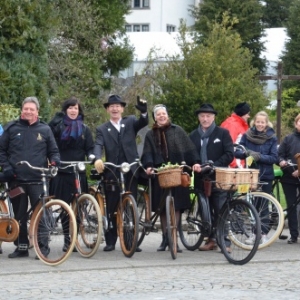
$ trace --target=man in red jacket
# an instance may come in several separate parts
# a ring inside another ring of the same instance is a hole
[[[229,131],[231,137],[234,143],[239,143],[240,140],[242,136],[249,128],[247,121],[250,117],[250,105],[245,102],[243,102],[236,105],[234,111],[220,126],[220,127],[225,128]],[[235,159],[231,162],[230,167],[233,168],[241,168],[245,167],[245,160]]]

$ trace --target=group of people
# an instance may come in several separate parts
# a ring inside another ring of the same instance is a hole
[[[39,119],[39,103],[37,97],[28,97],[23,101],[20,118],[10,122],[4,126],[4,131],[0,138],[0,163],[3,172],[11,187],[22,186],[25,193],[11,200],[16,217],[20,224],[19,238],[15,241],[16,249],[8,258],[28,257],[27,209],[29,197],[31,206],[35,206],[42,191],[40,173],[25,166],[16,166],[17,161],[26,160],[32,165],[39,167],[46,167],[50,164],[59,167],[61,161],[85,161],[91,154],[95,155],[94,165],[98,173],[103,173],[108,182],[113,175],[105,169],[102,159],[105,155],[105,161],[117,164],[135,161],[138,157],[136,138],[138,131],[149,124],[147,102],[138,97],[136,107],[140,114],[139,118],[133,115],[123,117],[126,104],[119,95],[110,95],[104,106],[109,116],[109,120],[96,128],[95,141],[90,129],[84,122],[84,112],[79,100],[73,97],[64,101],[61,109],[48,124]],[[162,104],[154,106],[152,113],[154,121],[151,129],[146,134],[143,151],[140,159],[148,175],[163,164],[179,164],[184,161],[191,166],[194,172],[194,185],[200,187],[202,182],[201,165],[209,160],[217,167],[245,167],[244,158],[251,156],[252,167],[260,169],[260,179],[269,183],[264,186],[264,191],[270,193],[273,179],[273,165],[278,162],[284,170],[283,185],[289,206],[294,200],[299,186],[298,170],[286,167],[289,160],[295,161],[294,156],[300,148],[300,114],[296,117],[295,124],[296,132],[285,138],[277,152],[277,138],[266,113],[262,111],[256,114],[249,127],[247,121],[250,117],[250,106],[245,102],[237,104],[232,115],[219,126],[214,122],[217,112],[211,104],[203,104],[195,112],[200,125],[188,135],[180,126],[172,123],[166,106]],[[69,204],[74,188],[72,169],[59,169],[57,176],[50,181],[49,192]],[[108,222],[114,226],[105,235],[106,246],[103,251],[114,251],[117,238],[117,233],[115,212],[119,197],[119,188],[106,188]],[[190,207],[189,190],[185,187],[176,187],[171,190],[175,201],[176,219],[179,223],[181,211]],[[214,227],[219,212],[226,199],[226,192],[214,187],[209,198]],[[125,174],[125,185],[136,198],[139,175],[134,165],[129,173]],[[162,191],[156,178],[152,182],[153,197],[152,210],[156,210],[161,199]],[[160,216],[162,228],[162,241],[157,251],[165,251],[168,245],[166,230],[166,216],[163,210]],[[291,235],[289,243],[296,243],[298,237],[297,216],[290,215],[289,223]],[[215,237],[212,233],[205,245],[198,250],[214,250],[217,246]],[[88,192],[87,176],[84,171],[80,175],[82,191]],[[247,152],[234,151],[234,142],[246,146]],[[70,242],[68,234],[65,233],[65,241],[63,246],[66,250]],[[226,250],[230,252],[230,243],[228,239]],[[46,247],[44,250],[46,254],[51,250]],[[177,244],[178,253],[182,251]],[[138,247],[137,252],[143,251]]]

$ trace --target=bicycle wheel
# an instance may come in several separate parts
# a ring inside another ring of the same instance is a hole
[[[192,190],[191,190],[190,194],[191,202],[191,208],[185,210],[180,216],[179,228],[178,229],[180,238],[182,243],[186,249],[193,251],[199,248],[203,241],[205,237],[209,237],[211,229],[211,224],[209,208],[208,204],[206,199],[202,193],[198,193]]]
[[[62,263],[69,257],[73,250],[75,244],[77,228],[74,214],[70,206],[63,201],[55,199],[46,203],[38,212],[36,216],[33,220],[33,239],[34,247],[37,257],[46,264],[54,266]],[[63,251],[63,247],[65,243],[65,236],[63,228],[65,228],[65,222],[68,222],[69,247]]]
[[[260,230],[261,226],[259,217],[255,207],[245,200],[234,200],[228,204],[226,203],[220,214],[217,225],[217,240],[222,252],[228,261],[233,264],[241,265],[245,264],[251,260],[255,254],[258,248],[260,240]],[[247,249],[244,247],[246,238],[247,239],[251,236],[252,232],[258,232],[252,246],[247,245]]]
[[[137,245],[137,247],[139,247],[143,241],[145,236],[147,232],[146,225],[147,227],[147,220],[150,220],[150,209],[148,204],[150,200],[148,195],[145,191],[144,189],[138,189],[137,200],[137,205],[139,217],[139,235]]]
[[[138,211],[136,203],[134,197],[130,194],[125,194],[122,198],[120,205],[118,206],[117,215],[117,225],[121,248],[123,253],[126,257],[130,257],[134,254],[137,247],[138,235],[139,226]]]
[[[173,197],[169,196],[167,196],[166,201],[166,213],[167,231],[169,247],[171,254],[172,258],[176,260],[177,254],[177,230],[176,221],[175,210],[174,201]]]
[[[106,215],[103,195],[99,192],[95,186],[90,186],[89,189],[89,194],[93,196],[96,200],[99,206],[102,218],[102,236],[101,243],[104,242],[104,234],[105,232],[108,228],[108,221]]]
[[[76,242],[76,248],[80,255],[84,257],[92,257],[97,251],[99,247],[100,243],[102,239],[102,218],[99,206],[97,202],[93,196],[89,194],[82,194],[77,200],[74,207],[74,211],[77,223],[78,228],[78,232]]]
[[[266,238],[262,239],[258,249],[262,249],[266,247],[271,245],[279,236],[283,230],[284,222],[284,214],[282,208],[280,204],[274,197],[269,194],[262,192],[253,192],[247,196],[250,198],[245,197],[245,199],[249,199],[250,203],[255,207],[259,215],[261,224],[261,228],[262,234],[266,234]]]

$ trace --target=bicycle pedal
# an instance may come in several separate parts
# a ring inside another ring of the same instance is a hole
[[[151,228],[151,232],[158,232],[158,228],[154,226],[154,227]]]
[[[27,251],[28,249],[28,245],[26,244],[19,244],[18,246],[18,250],[21,251]]]

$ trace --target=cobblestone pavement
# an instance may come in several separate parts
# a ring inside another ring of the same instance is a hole
[[[3,244],[4,253],[0,257],[0,283],[2,290],[1,299],[124,299],[143,299],[147,300],[182,299],[198,299],[203,296],[209,299],[251,299],[255,298],[270,299],[299,299],[300,285],[299,275],[300,265],[300,244],[288,245],[285,240],[279,240],[266,249],[258,251],[252,261],[243,266],[236,266],[228,263],[222,254],[215,251],[204,252],[184,250],[175,260],[171,259],[170,251],[160,252],[155,251],[161,240],[161,234],[151,233],[142,244],[143,252],[135,254],[132,258],[125,258],[118,245],[115,251],[108,253],[102,251],[103,243],[95,256],[89,259],[82,258],[78,253],[74,253],[64,264],[56,267],[50,267],[34,259],[35,253],[31,249],[29,258],[8,259],[7,255],[14,249],[12,244]]]

